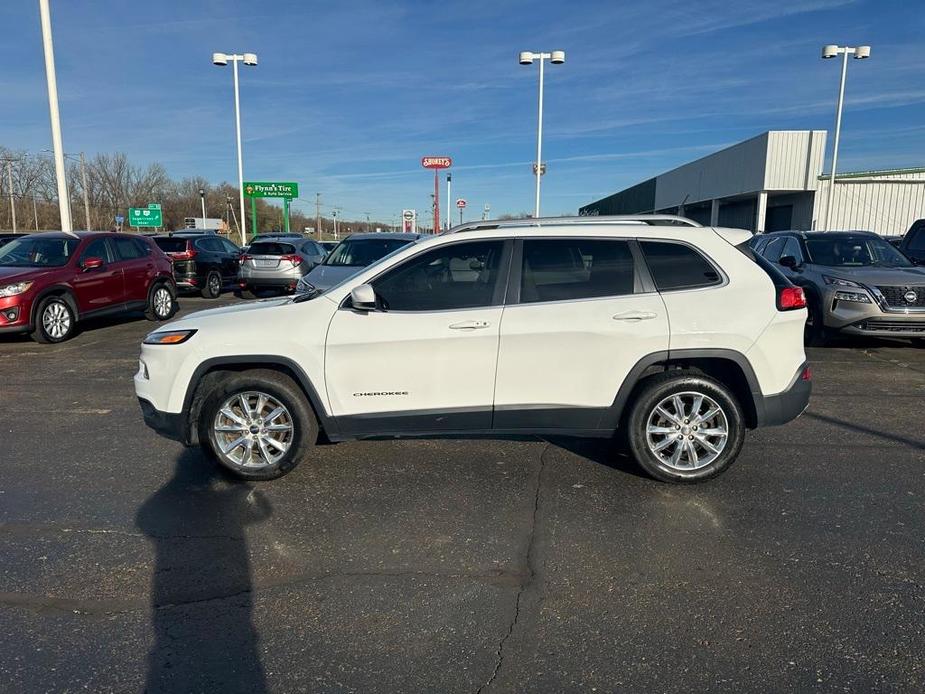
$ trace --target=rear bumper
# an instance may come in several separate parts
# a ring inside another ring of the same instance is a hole
[[[769,396],[759,396],[755,398],[758,427],[782,425],[795,419],[803,413],[809,404],[812,388],[812,379],[804,376],[809,373],[808,363],[804,362],[797,371],[793,381],[789,387],[781,393]]]
[[[188,445],[188,434],[185,416],[181,413],[168,413],[157,410],[152,404],[143,398],[139,398],[139,402],[142,412],[144,421],[147,426],[164,437]]]

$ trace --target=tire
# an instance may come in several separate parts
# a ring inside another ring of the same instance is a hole
[[[217,381],[213,381],[212,392],[205,395],[198,424],[199,441],[225,469],[241,479],[256,481],[280,478],[293,470],[316,443],[319,429],[316,417],[300,388],[288,377],[275,371],[261,369],[230,373]],[[269,426],[280,427],[275,431],[269,430]],[[280,407],[283,411],[274,415]]]
[[[804,331],[804,345],[811,347],[823,347],[828,341],[829,336],[824,325],[823,314],[820,301],[814,296],[810,294],[807,308],[808,310],[808,316]]]
[[[145,311],[145,317],[151,321],[161,321],[168,320],[174,316],[178,308],[175,293],[167,283],[161,282],[154,285],[149,292],[148,302]]]
[[[627,435],[629,446],[636,460],[647,473],[660,481],[676,483],[695,483],[717,476],[735,461],[743,445],[746,427],[742,408],[730,389],[714,379],[692,372],[675,372],[654,377],[639,391],[628,418]],[[719,408],[706,422],[708,429],[704,429],[702,423],[693,424],[696,420],[692,415],[699,399],[700,405],[697,411],[703,416]],[[674,403],[680,400],[682,416],[675,417],[679,412]]]
[[[215,299],[220,296],[222,288],[222,279],[220,273],[214,270],[208,272],[203,286],[201,290],[201,297],[209,299]]]
[[[63,342],[73,337],[76,332],[76,318],[69,302],[62,296],[48,296],[40,302],[35,315],[35,325],[31,336],[35,341],[46,344]]]

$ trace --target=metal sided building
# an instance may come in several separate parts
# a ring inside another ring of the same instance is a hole
[[[824,228],[829,182],[823,171],[827,131],[770,131],[659,175],[580,208],[579,215],[661,213],[680,214],[704,224],[743,228],[758,231],[793,229],[809,230]],[[836,174],[832,229],[872,230],[884,235],[903,234],[915,219],[925,218],[925,168]]]

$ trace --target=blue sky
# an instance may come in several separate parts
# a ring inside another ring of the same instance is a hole
[[[925,18],[921,0],[612,0],[608,2],[479,0],[428,2],[300,2],[51,0],[65,147],[68,151],[123,151],[135,162],[161,161],[174,177],[202,175],[215,182],[236,180],[231,69],[211,66],[212,51],[257,52],[260,66],[241,69],[245,179],[298,181],[305,201],[296,205],[313,213],[315,191],[350,219],[368,212],[386,221],[405,206],[429,211],[432,175],[420,167],[421,155],[448,155],[454,158],[454,194],[468,198],[472,217],[488,202],[494,215],[532,210],[537,70],[517,65],[517,50],[566,50],[566,65],[547,67],[544,154],[550,170],[543,180],[543,214],[574,213],[580,205],[672,167],[768,129],[832,129],[839,65],[818,58],[822,43],[872,44],[872,59],[850,63],[839,170],[925,166],[925,58],[921,57]],[[5,0],[0,6],[0,145],[35,151],[51,146],[37,1]]]

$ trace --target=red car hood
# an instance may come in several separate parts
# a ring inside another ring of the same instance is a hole
[[[46,275],[48,275],[61,268],[18,267],[11,266],[0,266],[0,285],[10,284],[14,282],[25,280],[37,281]]]

